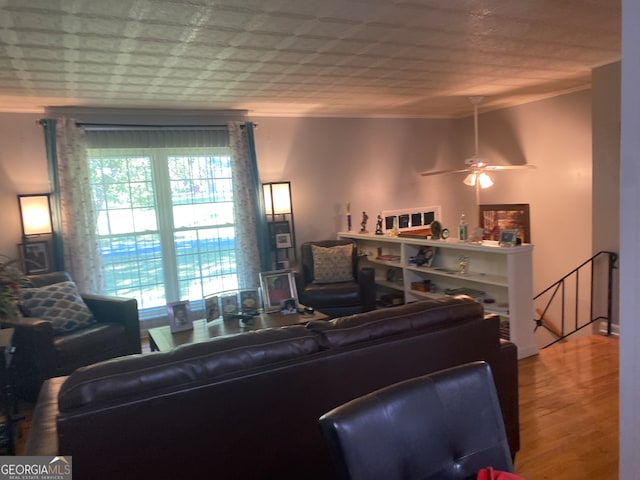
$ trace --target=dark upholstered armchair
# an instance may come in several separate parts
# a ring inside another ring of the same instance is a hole
[[[69,374],[79,367],[116,357],[141,352],[138,310],[136,299],[81,294],[82,299],[93,316],[95,322],[64,334],[54,334],[54,327],[50,321],[26,316],[8,322],[4,322],[2,326],[15,328],[13,343],[15,350],[12,362],[15,368],[17,393],[22,397],[29,400],[35,400],[45,379]],[[36,288],[71,281],[70,275],[64,271],[30,276],[31,286]],[[28,310],[24,314],[29,315]]]
[[[303,243],[301,247],[301,264],[302,270],[296,276],[296,287],[300,303],[314,308],[328,315],[333,318],[368,311],[375,309],[376,301],[374,270],[370,268],[359,268],[356,244],[351,240],[326,240]],[[320,265],[315,262],[322,261]]]
[[[479,471],[490,466],[499,471],[512,472],[513,468],[502,416],[490,367],[485,362],[475,362],[398,383],[353,400],[320,417],[320,426],[338,473],[338,478],[354,480],[418,480],[475,480]]]

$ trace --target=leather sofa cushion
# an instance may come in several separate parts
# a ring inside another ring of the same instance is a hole
[[[393,308],[376,310],[367,313],[338,318],[328,321],[312,321],[307,324],[307,328],[317,333],[321,338],[320,342],[323,348],[334,348],[408,332],[417,329],[437,327],[442,325],[482,318],[484,313],[484,308],[480,303],[467,296],[462,295],[454,297],[420,301]]]
[[[313,306],[318,309],[322,309],[322,307],[353,306],[362,304],[362,300],[358,283],[352,281],[347,282],[324,284],[309,284],[300,295],[302,302]]]
[[[135,355],[118,358],[80,368],[73,373],[62,386],[59,396],[59,408],[62,413],[90,404],[93,409],[99,404],[110,404],[120,398],[129,399],[150,394],[154,396],[210,382],[214,378],[252,368],[284,361],[320,351],[318,340],[314,334],[300,324],[276,329],[265,329],[212,339],[205,342],[183,345],[167,352]]]
[[[73,372],[78,367],[108,359],[128,353],[126,346],[126,333],[124,325],[118,323],[105,322],[96,323],[89,327],[68,334],[53,337],[58,375],[67,375]]]

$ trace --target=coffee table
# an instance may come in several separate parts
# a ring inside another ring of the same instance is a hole
[[[168,351],[180,345],[205,341],[212,338],[266,328],[278,327],[306,323],[312,320],[327,320],[329,316],[317,311],[311,313],[283,315],[279,312],[269,313],[261,313],[245,324],[238,319],[219,319],[209,322],[203,319],[193,321],[193,330],[188,330],[172,333],[168,325],[149,329],[148,333],[151,351]]]

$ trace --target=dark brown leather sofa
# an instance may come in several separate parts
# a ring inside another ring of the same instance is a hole
[[[53,378],[45,382],[35,410],[26,449],[26,455],[73,455],[74,478],[152,478],[297,479],[334,478],[334,471],[317,423],[322,414],[352,399],[393,383],[476,360],[486,360],[492,368],[512,454],[519,449],[517,354],[515,345],[500,340],[498,317],[484,317],[482,305],[465,296],[422,302],[330,320],[244,333],[179,347],[169,352],[144,354],[124,357],[81,368],[68,377]]]
[[[48,378],[70,374],[79,367],[116,357],[141,352],[139,319],[136,299],[87,294],[83,294],[82,298],[95,318],[95,324],[68,334],[55,335],[51,323],[46,320],[24,316],[14,320],[5,321],[4,326],[16,328],[12,339],[15,352],[12,362],[15,368],[16,388],[19,396],[35,402],[42,383]],[[28,276],[31,287],[41,287],[52,284],[72,280],[67,271]]]

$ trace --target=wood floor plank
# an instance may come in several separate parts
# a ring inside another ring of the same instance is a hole
[[[516,472],[528,480],[579,480],[601,478],[618,479],[618,363],[619,347],[617,338],[594,335],[557,344],[547,349],[541,350],[539,355],[519,361],[521,449],[517,455],[515,464]]]

